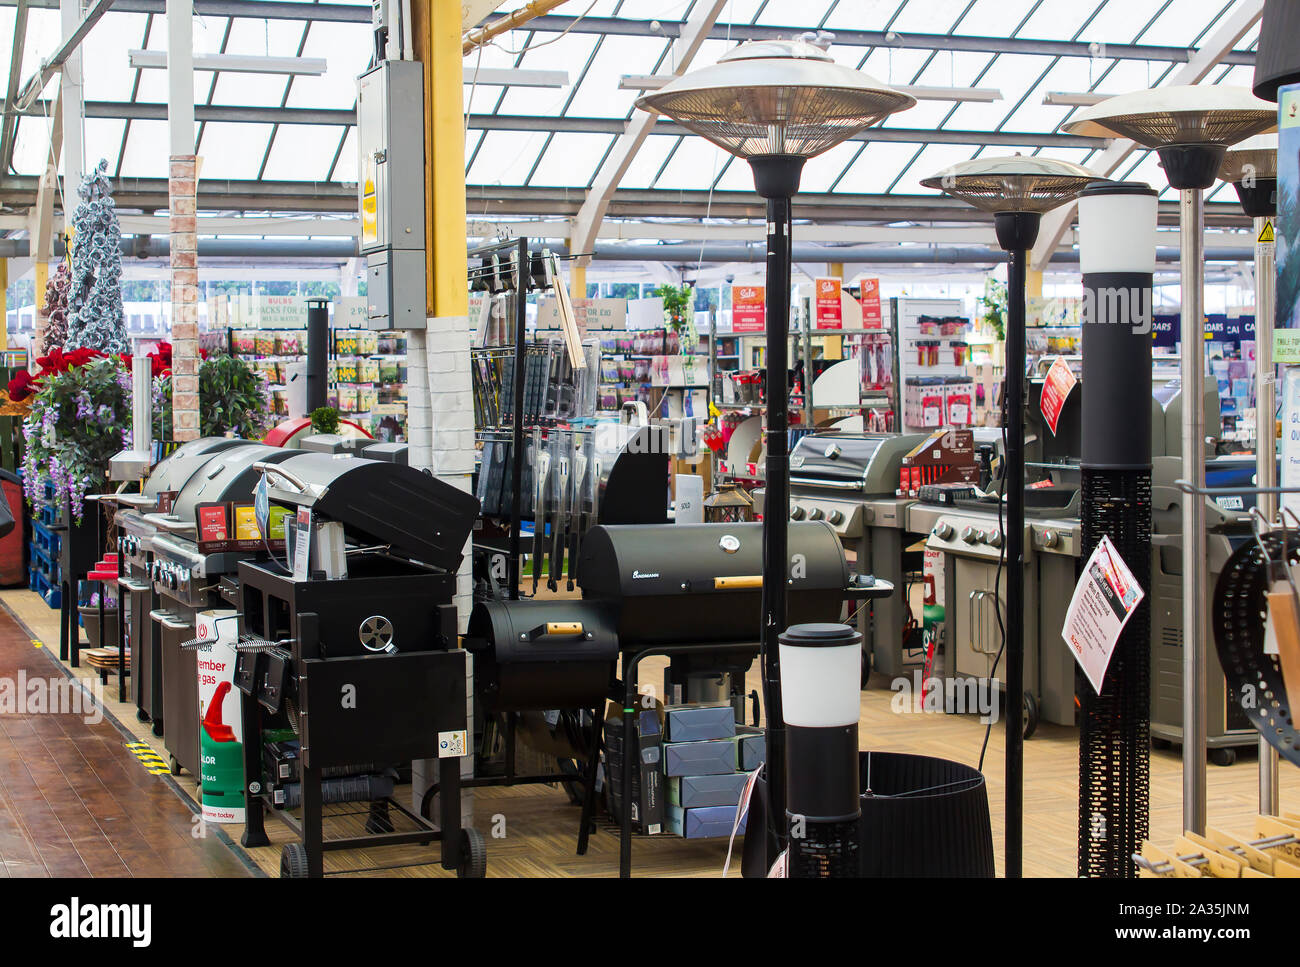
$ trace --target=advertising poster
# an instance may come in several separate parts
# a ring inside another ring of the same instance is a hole
[[[765,331],[765,287],[761,285],[737,285],[732,287],[732,333],[760,333]]]
[[[881,329],[883,325],[879,278],[865,278],[860,279],[860,300],[862,312],[862,324],[864,329]]]
[[[243,823],[245,818],[241,694],[233,685],[237,655],[235,649],[238,632],[237,612],[227,610],[200,612],[196,617],[196,636],[205,643],[198,647],[196,664],[198,676],[201,804],[203,821],[219,823]]]
[[[843,316],[841,300],[842,281],[838,278],[825,277],[815,279],[814,329],[823,330],[837,330],[843,328]]]

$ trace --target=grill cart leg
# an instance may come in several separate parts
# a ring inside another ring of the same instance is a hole
[[[304,764],[301,770],[302,780],[302,842],[306,851],[308,877],[319,878],[323,876],[323,829],[322,778],[320,768],[308,767]]]
[[[603,717],[598,707],[593,713],[591,740],[584,776],[584,790],[577,850],[577,855],[585,855],[588,847],[589,836],[592,829],[596,798],[596,779],[599,767],[599,754],[603,733]]]
[[[439,758],[439,771],[441,850],[441,865],[447,870],[458,870],[461,862],[462,834],[462,823],[460,793],[460,759],[455,757]]]
[[[624,654],[625,667],[623,673],[625,689],[622,717],[623,746],[622,759],[620,825],[620,878],[631,878],[632,829],[631,813],[632,805],[632,770],[634,765],[639,769],[639,755],[635,746],[634,725],[638,680],[638,668],[641,654]]]
[[[245,783],[245,829],[240,843],[245,847],[258,847],[271,845],[264,827],[264,801],[262,796],[265,791],[262,785],[261,738],[261,716],[258,701],[252,696],[244,694],[242,703],[243,749]]]

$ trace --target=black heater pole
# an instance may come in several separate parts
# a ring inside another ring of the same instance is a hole
[[[1005,391],[1006,425],[1004,491],[1006,495],[1006,612],[1004,670],[1006,684],[1004,713],[1006,733],[1005,774],[1004,875],[1009,878],[1022,876],[1023,832],[1023,760],[1024,554],[1024,480],[1025,316],[1026,256],[1036,239],[1041,216],[1030,212],[996,213],[995,222],[999,243],[1008,253],[1008,314],[1005,338]]]
[[[328,402],[328,361],[329,335],[328,300],[321,298],[308,299],[307,326],[306,393],[307,417],[317,409],[326,406]]]
[[[804,158],[770,154],[749,159],[758,193],[767,200],[767,244],[765,316],[767,352],[766,381],[766,410],[767,414],[763,546],[761,657],[766,715],[766,778],[769,802],[769,867],[783,847],[786,800],[785,734],[782,714],[778,639],[786,624],[786,587],[789,571],[788,536],[788,346],[791,276],[791,199],[797,191]]]

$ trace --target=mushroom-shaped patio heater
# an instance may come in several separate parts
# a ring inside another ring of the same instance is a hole
[[[782,817],[785,811],[785,746],[782,728],[778,637],[786,628],[785,590],[789,575],[787,528],[788,500],[788,344],[791,274],[791,199],[798,189],[803,163],[895,112],[913,107],[916,100],[861,72],[839,64],[821,48],[799,40],[771,40],[741,44],[708,67],[687,74],[637,100],[638,108],[667,117],[750,164],[757,191],[767,202],[766,326],[767,348],[767,409],[761,649],[767,717],[767,775],[771,816]]]
[[[1004,652],[1006,749],[1005,876],[1018,878],[1022,871],[1023,726],[1022,722],[1024,634],[1024,442],[1026,253],[1036,241],[1042,214],[1077,196],[1096,176],[1079,165],[1045,158],[1020,156],[981,158],[959,163],[920,183],[927,188],[936,188],[994,215],[998,243],[1008,254],[1008,296],[1005,350],[1004,490],[1007,512],[1005,547],[1007,564],[1006,595],[1007,626]]]
[[[1276,126],[1276,108],[1244,88],[1218,85],[1160,87],[1109,98],[1080,111],[1064,128],[1070,134],[1127,138],[1157,151],[1171,187],[1180,190],[1181,306],[1182,478],[1197,487],[1205,486],[1203,396],[1204,344],[1203,194],[1214,183],[1229,146]],[[1209,591],[1205,586],[1206,548],[1203,499],[1190,496],[1182,502],[1184,675],[1183,692],[1183,828],[1204,835],[1206,823],[1206,704],[1205,657]]]
[[[1276,410],[1276,389],[1272,347],[1275,318],[1276,269],[1273,219],[1277,209],[1277,134],[1267,134],[1248,139],[1227,152],[1219,173],[1220,179],[1234,185],[1244,212],[1254,220],[1255,251],[1256,397],[1256,485],[1262,488],[1278,487],[1277,460],[1277,442],[1274,417]],[[1278,753],[1262,736],[1259,742],[1259,809],[1263,815],[1278,815]],[[1278,500],[1276,494],[1259,493],[1257,507],[1271,521],[1277,516]]]

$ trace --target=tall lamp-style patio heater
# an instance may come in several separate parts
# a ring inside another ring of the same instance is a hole
[[[1022,876],[1023,832],[1023,765],[1024,547],[1024,473],[1025,305],[1027,252],[1036,241],[1042,214],[1074,197],[1097,177],[1080,165],[1038,157],[1014,156],[963,161],[920,183],[927,188],[938,189],[994,216],[999,246],[1008,253],[1008,290],[1005,350],[1005,464],[1004,489],[1007,511],[1005,547],[1007,565],[1006,588],[1006,637],[1004,651],[1006,752],[1005,849],[1004,871],[1007,877]]]
[[[1158,152],[1170,186],[1180,192],[1182,453],[1182,478],[1200,488],[1205,485],[1205,429],[1203,415],[1204,335],[1203,191],[1214,184],[1228,146],[1271,129],[1276,123],[1276,109],[1244,88],[1217,85],[1160,87],[1109,98],[1079,112],[1064,128],[1070,134],[1127,138]],[[1206,698],[1205,657],[1209,591],[1206,585],[1206,548],[1204,502],[1199,496],[1186,495],[1182,507],[1183,553],[1183,827],[1203,836],[1206,826]]]
[[[1277,441],[1274,416],[1276,409],[1276,388],[1272,349],[1275,313],[1276,269],[1272,221],[1277,211],[1277,134],[1268,134],[1248,139],[1227,152],[1219,174],[1220,179],[1233,184],[1245,214],[1253,218],[1256,241],[1254,268],[1255,290],[1256,392],[1256,485],[1262,488],[1278,486],[1277,461]],[[1262,736],[1259,741],[1259,811],[1266,815],[1277,815],[1279,807],[1277,752]],[[1275,494],[1259,493],[1256,505],[1269,521],[1276,519],[1279,501]]]
[[[667,117],[750,164],[758,194],[766,199],[767,243],[765,320],[767,349],[766,510],[763,523],[763,561],[761,655],[767,716],[767,775],[770,815],[781,818],[785,812],[785,759],[778,638],[786,624],[785,588],[790,574],[787,536],[788,476],[788,334],[790,313],[792,198],[798,190],[803,163],[893,113],[915,106],[916,100],[856,70],[836,63],[824,49],[796,39],[747,42],[724,55],[716,64],[685,75],[636,101],[638,108]],[[775,859],[780,842],[769,842],[769,862]]]

